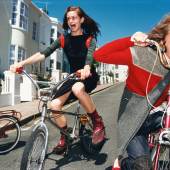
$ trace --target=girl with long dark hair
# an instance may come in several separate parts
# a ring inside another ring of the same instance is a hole
[[[61,114],[57,111],[60,111],[67,100],[71,98],[76,97],[80,102],[89,116],[92,120],[93,126],[92,143],[97,144],[103,141],[105,137],[105,130],[103,122],[96,109],[95,105],[92,100],[89,94],[94,88],[96,88],[99,77],[95,70],[93,63],[93,59],[92,54],[96,48],[96,44],[97,36],[100,32],[97,23],[90,17],[79,7],[69,6],[64,15],[63,26],[65,34],[61,36],[51,44],[51,46],[42,51],[35,54],[25,60],[10,66],[10,71],[16,72],[17,67],[22,67],[28,64],[32,64],[40,61],[51,55],[56,49],[62,47],[68,59],[70,66],[70,73],[79,72],[80,74],[81,81],[69,81],[64,84],[63,85],[58,92],[54,94],[54,98],[51,103],[51,108],[54,114]],[[66,148],[65,134],[61,134],[61,137],[59,142],[54,149],[54,153],[62,153]],[[67,123],[66,119],[64,115],[59,115],[61,116],[57,116],[56,123],[59,127],[66,131],[67,128]]]

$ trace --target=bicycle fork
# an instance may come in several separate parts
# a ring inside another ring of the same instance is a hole
[[[71,138],[77,138],[77,136],[75,132],[76,130],[78,118],[78,114],[80,110],[80,104],[79,101],[75,112],[77,113],[77,114],[74,119],[74,122],[72,132],[70,135]]]
[[[44,124],[45,118],[45,116],[47,112],[47,103],[45,98],[43,102],[44,102],[44,103],[42,107],[41,116],[40,120],[39,121],[35,127],[33,129],[33,133],[36,129],[41,128],[43,128],[44,129],[46,134],[45,145],[44,147],[47,148],[48,138],[49,132],[48,134],[48,129],[45,123]],[[44,153],[45,155],[45,152]]]

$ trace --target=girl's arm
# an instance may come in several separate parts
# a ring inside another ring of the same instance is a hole
[[[92,64],[94,59],[93,58],[93,54],[96,48],[96,42],[95,38],[92,38],[91,43],[90,41],[90,46],[88,48],[87,56],[86,61],[86,65],[91,65]]]
[[[87,78],[91,75],[91,66],[93,63],[93,59],[94,61],[93,56],[93,52],[95,51],[96,47],[96,42],[95,38],[92,38],[90,44],[88,48],[87,55],[84,68],[80,70],[79,70],[81,77],[82,81],[83,80]]]
[[[34,54],[28,58],[20,62],[14,64],[10,66],[10,71],[11,71],[15,73],[16,73],[17,68],[24,67],[25,65],[32,64],[39,62],[43,60],[56,50],[56,49],[60,47],[60,42],[61,41],[57,40],[55,41],[48,47],[43,51],[39,52],[38,52]]]
[[[93,55],[95,60],[101,62],[112,64],[130,65],[132,61],[131,56],[130,47],[134,46],[134,44],[130,39],[130,37],[126,37],[128,38],[124,38],[113,41],[103,46],[97,50],[95,51]]]
[[[56,40],[55,40],[51,45],[44,50],[39,53],[43,54],[45,57],[45,58],[49,56],[58,48],[60,48],[61,44],[60,46],[61,42],[60,44],[60,38]]]

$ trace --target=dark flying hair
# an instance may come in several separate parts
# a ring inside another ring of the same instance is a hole
[[[96,40],[99,33],[100,34],[99,26],[98,23],[97,23],[83,11],[80,7],[71,6],[69,7],[68,7],[64,15],[63,22],[63,29],[68,32],[69,28],[67,21],[67,13],[71,11],[77,11],[77,13],[80,18],[84,17],[84,21],[81,26],[84,32],[85,33],[89,35],[92,35]]]

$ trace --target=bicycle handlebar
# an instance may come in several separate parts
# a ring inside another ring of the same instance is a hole
[[[155,45],[158,44],[156,41],[149,39],[144,40],[151,45]]]
[[[70,79],[76,80],[80,80],[80,74],[78,73],[73,73],[68,75],[67,77],[60,81],[56,83],[52,82],[48,82],[38,81],[34,80],[24,69],[25,68],[21,67],[16,69],[16,73],[20,74],[24,74],[25,75],[29,78],[36,88],[38,92],[38,96],[40,96],[40,88],[38,84],[43,84],[50,85],[59,86],[66,81]]]

